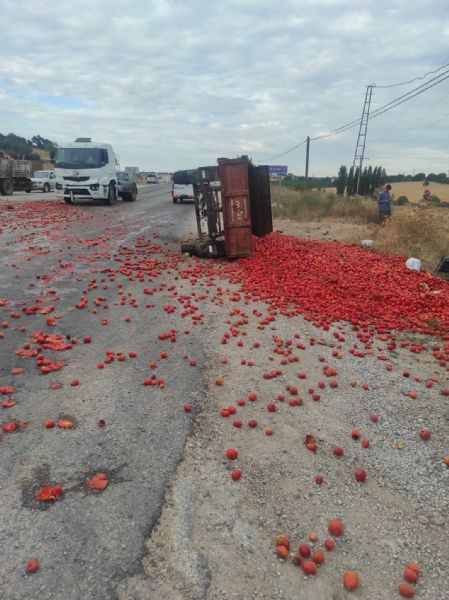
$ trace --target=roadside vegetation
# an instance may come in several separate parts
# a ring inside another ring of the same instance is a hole
[[[377,226],[373,229],[372,236],[375,247],[388,253],[416,257],[421,259],[424,267],[433,271],[441,257],[449,254],[449,208],[416,207],[404,205],[398,208],[384,226]]]
[[[358,223],[373,223],[377,221],[377,205],[371,200],[359,197],[353,198],[347,198],[343,196],[338,196],[334,193],[330,192],[311,191],[301,192],[288,189],[282,189],[274,188],[272,192],[272,209],[274,218],[285,218],[303,222],[330,218],[343,219],[349,219]]]

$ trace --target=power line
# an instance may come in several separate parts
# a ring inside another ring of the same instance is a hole
[[[373,111],[370,116],[371,119],[382,114],[394,108],[418,95],[440,83],[449,77],[449,68],[448,70],[433,78],[427,82],[415,88]],[[331,136],[346,131],[360,124],[360,118],[325,134],[311,138],[311,141],[315,141],[320,139],[324,139]],[[436,82],[431,85],[430,86],[431,82]],[[414,92],[418,92],[412,95],[410,95]]]
[[[378,109],[371,114],[371,118],[377,117],[402,104],[416,96],[417,96],[431,88],[437,85],[443,81],[449,78],[449,70],[445,77],[439,81],[436,82],[408,97],[397,103],[393,105],[390,103],[384,107]]]
[[[449,68],[448,70],[434,77],[428,81],[422,84],[373,111],[370,116],[371,119],[385,113],[428,90],[445,80],[449,77]],[[310,142],[328,138],[339,133],[342,133],[355,127],[360,125],[360,119],[356,119],[327,133],[310,138]],[[306,143],[307,139],[304,139],[303,141],[282,153],[265,160],[270,161],[284,156]],[[441,70],[449,65],[449,63],[437,69],[433,72],[429,72],[426,76],[433,73]],[[392,86],[374,86],[377,87],[394,87]],[[421,79],[424,77],[419,77],[415,79]]]
[[[303,140],[303,141],[282,153],[278,155],[265,159],[262,160],[262,162],[265,162],[277,159],[282,157],[296,149],[303,145],[307,142],[307,138]]]
[[[426,111],[421,115],[421,119],[429,114],[442,102],[449,96],[449,90]],[[390,143],[395,143],[397,142],[405,136],[410,131],[405,131],[407,132],[400,133],[399,136],[394,139],[390,139]],[[411,139],[415,139],[416,136],[415,136]]]
[[[360,123],[360,119],[358,119],[354,121],[340,127],[325,134],[324,134],[311,138],[311,141],[314,141],[326,138],[353,128],[359,125]]]
[[[415,97],[409,95],[422,88],[426,88],[421,91],[425,91],[433,86],[429,86],[429,84],[437,80],[441,80],[433,84],[435,85],[439,83],[447,77],[443,77],[449,73],[449,69],[433,78],[417,87],[402,95],[389,102],[378,109],[374,110],[372,114],[376,113],[404,98],[408,96],[412,97]]]
[[[407,139],[407,144],[410,144],[420,137],[424,137],[425,133],[426,132],[433,129],[439,123],[446,118],[449,114],[449,111],[441,116],[440,116],[426,127],[425,130],[424,134],[422,133],[423,129],[422,127],[412,138]],[[400,137],[395,140],[394,139],[392,143],[396,143],[400,139]],[[445,96],[449,95],[449,91],[447,95]]]
[[[377,88],[387,89],[389,88],[396,87],[412,83],[415,81],[425,79],[428,75],[436,73],[444,68],[449,66],[449,62],[445,64],[432,71],[430,71],[421,76],[419,76],[407,81],[394,84],[386,85],[376,85]]]

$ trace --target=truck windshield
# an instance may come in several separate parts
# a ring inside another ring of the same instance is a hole
[[[55,165],[56,168],[75,169],[93,169],[102,167],[108,163],[108,154],[106,149],[96,148],[58,148],[57,151]]]

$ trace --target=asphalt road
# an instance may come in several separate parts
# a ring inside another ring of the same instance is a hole
[[[136,203],[117,202],[112,208],[88,203],[79,206],[42,209],[42,203],[55,197],[36,193],[0,199],[0,209],[10,202],[15,207],[1,212],[0,298],[3,326],[1,344],[0,386],[14,386],[18,391],[1,395],[0,400],[16,399],[16,406],[0,409],[3,422],[27,422],[26,428],[0,434],[0,599],[5,600],[63,599],[72,600],[114,598],[117,585],[129,575],[140,571],[140,559],[145,553],[144,541],[157,521],[170,477],[180,460],[195,412],[200,410],[203,397],[201,366],[204,359],[200,332],[192,326],[189,335],[179,313],[163,311],[167,302],[171,302],[170,280],[177,272],[166,265],[150,284],[116,272],[125,265],[118,253],[142,236],[167,248],[178,248],[178,241],[194,231],[194,214],[192,205],[172,205],[169,185],[141,186]],[[41,348],[33,333],[40,331],[62,335],[64,343],[78,342],[65,351],[41,350],[51,361],[66,361],[64,368],[44,375],[36,365],[36,358],[16,355],[17,348]],[[63,486],[63,498],[52,502],[37,502],[35,494],[45,484]],[[171,361],[161,359],[158,333],[171,327],[179,331],[176,344],[165,343]],[[90,490],[85,482],[100,471],[106,475],[110,485],[102,492]],[[72,429],[44,428],[45,419],[69,419],[75,424]],[[126,359],[97,368],[109,349],[125,354]],[[164,379],[165,387],[143,385],[144,378],[154,374]],[[25,571],[28,559],[38,558],[41,569],[32,576]],[[198,367],[185,367],[184,353],[198,360]],[[185,401],[195,408],[189,415],[181,409]],[[39,312],[49,306],[55,307],[48,315]],[[85,296],[86,308],[75,308]],[[157,368],[152,370],[148,362],[157,361]],[[90,336],[91,343],[83,343],[83,336]],[[142,293],[145,286],[151,289],[149,295]],[[75,216],[66,219],[67,209]],[[24,369],[13,375],[11,369]]]

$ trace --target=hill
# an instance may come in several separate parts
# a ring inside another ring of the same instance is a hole
[[[29,160],[40,160],[39,151],[43,150],[44,151],[49,152],[56,147],[55,143],[39,135],[35,135],[29,140],[11,133],[5,135],[0,132],[0,149],[17,158],[23,158]]]

